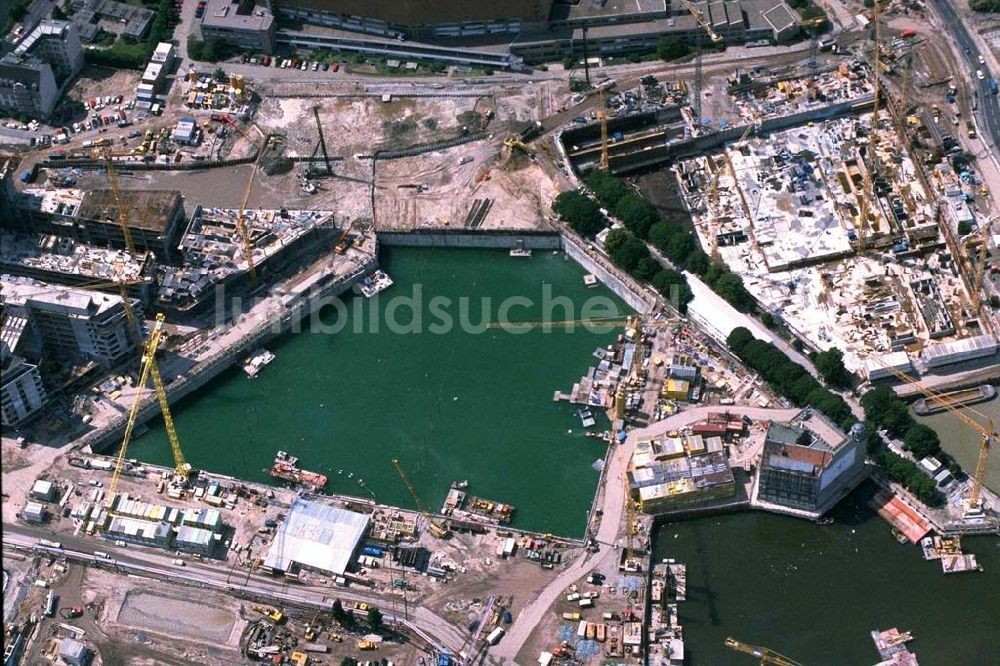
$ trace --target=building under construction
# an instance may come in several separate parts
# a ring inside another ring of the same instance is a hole
[[[10,228],[29,233],[51,234],[96,245],[126,248],[126,242],[119,218],[119,213],[115,195],[112,190],[47,189],[29,188],[23,191],[16,202],[19,212]],[[175,261],[178,257],[176,248],[185,218],[181,195],[176,190],[122,190],[120,194],[127,211],[129,229],[135,250],[153,253],[162,262]]]

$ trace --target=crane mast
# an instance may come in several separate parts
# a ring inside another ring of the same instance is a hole
[[[425,507],[412,483],[397,459],[390,459],[393,465],[407,488],[419,511],[428,521],[430,533],[437,538],[444,538],[450,533],[447,527],[439,520],[435,519],[429,510]]]
[[[774,651],[768,648],[749,644],[741,642],[731,637],[727,637],[724,642],[725,646],[732,650],[750,655],[759,659],[758,663],[762,666],[770,665],[777,666],[802,666],[801,664]]]
[[[129,225],[128,215],[123,201],[118,178],[110,150],[104,150],[104,159],[108,181],[109,181],[118,211],[118,221],[121,227],[126,248],[131,253],[135,253],[135,248]]]
[[[604,171],[608,171],[609,167],[608,142],[607,121],[607,114],[605,102],[604,89],[600,88],[598,91],[599,104],[598,117],[600,121],[601,137],[601,147],[599,168]]]
[[[918,380],[904,372],[885,363],[878,356],[872,356],[877,362],[897,378],[905,383],[910,385],[927,398],[935,401],[980,435],[981,441],[976,468],[971,478],[971,488],[967,506],[968,513],[975,513],[981,510],[981,495],[983,479],[985,475],[989,454],[993,440],[997,438],[998,434],[994,429],[993,420],[986,417],[986,425],[976,421],[951,404],[947,397],[931,388],[924,385]]]

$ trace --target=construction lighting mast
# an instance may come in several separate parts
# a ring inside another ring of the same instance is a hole
[[[727,637],[724,642],[725,646],[729,649],[751,655],[759,659],[758,663],[762,666],[770,665],[779,666],[802,666],[801,664],[774,651],[767,648],[743,643],[731,637]]]
[[[430,511],[425,507],[412,483],[397,459],[390,459],[393,465],[406,486],[419,511],[428,521],[430,533],[437,538],[446,538],[450,533],[449,529],[439,520],[433,517]]]

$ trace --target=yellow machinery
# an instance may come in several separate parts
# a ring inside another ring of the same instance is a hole
[[[450,535],[450,530],[441,520],[434,518],[430,511],[427,510],[420,499],[415,488],[397,459],[390,460],[406,486],[420,513],[427,519],[431,535],[437,538],[444,538]]]
[[[528,145],[524,143],[516,136],[511,136],[504,140],[503,144],[506,148],[511,149],[517,148],[526,154],[530,156],[534,154],[533,150]]]
[[[280,623],[284,618],[283,612],[278,609],[255,605],[251,609],[265,616],[274,623]]]
[[[975,471],[972,476],[971,490],[967,502],[967,513],[974,514],[981,512],[981,492],[983,479],[985,475],[990,450],[993,440],[1000,436],[994,429],[993,420],[971,408],[965,408],[985,420],[986,425],[970,417],[965,413],[951,404],[947,397],[936,391],[923,385],[920,381],[900,370],[884,363],[876,356],[871,356],[880,364],[896,377],[905,383],[911,385],[929,400],[935,401],[976,432],[980,434],[981,442]]]
[[[135,249],[132,238],[126,208],[122,198],[119,181],[110,150],[104,151],[104,160],[108,179],[118,210],[118,221],[121,226],[126,248],[130,253],[135,253]]]
[[[871,173],[875,166],[877,141],[876,131],[879,123],[880,95],[880,77],[879,66],[881,54],[881,43],[882,37],[880,7],[880,0],[875,0],[873,12],[874,34],[874,46],[873,59],[871,64],[873,84],[874,99],[873,103],[870,140],[868,144],[868,160],[863,169],[864,181],[864,189],[859,198],[859,219],[857,228],[858,244],[858,253],[863,253],[866,249],[869,221],[869,196],[874,200],[876,195]],[[876,225],[875,232],[879,231]]]
[[[600,122],[601,136],[601,148],[599,166],[601,170],[606,171],[609,169],[608,141],[607,122],[607,113],[604,93],[604,89],[600,88],[598,92],[599,106],[597,113]]]
[[[688,9],[694,19],[705,31],[713,43],[718,43],[723,41],[722,37],[716,33],[709,22],[691,0],[681,0],[683,5]]]
[[[753,656],[759,659],[758,663],[762,666],[768,665],[783,666],[803,666],[799,663],[767,648],[743,643],[731,637],[727,637],[724,643],[727,648]]]
[[[248,264],[248,270],[252,285],[256,286],[256,270],[253,255],[253,249],[245,216],[246,209],[260,163],[267,148],[267,139],[265,138],[262,142],[251,170],[238,213],[236,225],[243,246],[244,254]]]
[[[174,425],[167,398],[166,390],[155,361],[155,355],[162,333],[162,325],[165,317],[161,313],[156,316],[156,323],[146,342],[139,379],[128,414],[123,440],[117,458],[108,492],[109,501],[113,498],[122,471],[126,453],[136,421],[143,389],[151,375],[163,417],[175,464],[175,475],[171,485],[182,488],[186,483],[191,470],[190,465],[185,461]]]

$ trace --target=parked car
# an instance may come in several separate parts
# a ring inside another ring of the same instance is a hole
[[[330,64],[328,63],[324,63],[322,66],[323,71],[328,71],[330,68]]]

